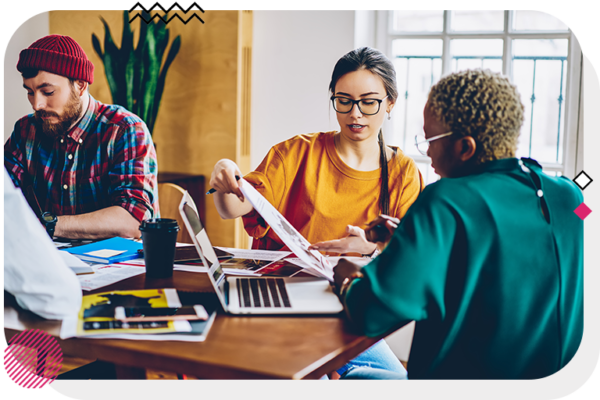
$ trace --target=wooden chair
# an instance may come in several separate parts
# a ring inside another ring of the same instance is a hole
[[[178,242],[192,244],[193,242],[184,225],[183,220],[180,215],[178,208],[182,198],[185,193],[184,189],[179,186],[172,183],[158,183],[158,193],[160,213],[161,218],[175,219],[177,221],[180,228],[177,239]]]

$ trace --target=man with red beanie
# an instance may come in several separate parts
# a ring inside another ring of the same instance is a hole
[[[144,219],[156,216],[158,212],[156,151],[144,121],[121,106],[104,104],[96,100],[89,94],[88,87],[93,81],[93,66],[79,44],[68,36],[51,35],[39,39],[20,53],[17,69],[22,74],[24,87],[34,112],[18,120],[10,138],[5,145],[5,166],[14,183],[27,194],[34,193],[43,214],[39,216],[51,236],[70,238],[140,237],[139,224]]]

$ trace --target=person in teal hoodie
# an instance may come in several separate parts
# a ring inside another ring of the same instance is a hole
[[[416,324],[407,371],[409,379],[535,379],[549,376],[564,367],[577,352],[583,333],[583,221],[572,211],[584,201],[581,192],[569,178],[547,176],[535,160],[514,158],[524,109],[517,91],[507,78],[487,70],[467,70],[444,77],[431,89],[424,111],[424,138],[416,140],[419,149],[431,157],[433,167],[442,179],[426,187],[399,224],[382,216],[372,224],[388,227],[387,245],[380,255],[363,268],[342,259],[335,268],[335,282],[349,318],[366,336],[377,336],[390,332],[414,320]],[[395,378],[391,372],[360,367],[346,372],[344,379]]]

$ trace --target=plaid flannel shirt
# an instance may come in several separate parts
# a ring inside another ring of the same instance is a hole
[[[57,215],[76,215],[95,211],[111,206],[120,206],[127,210],[139,221],[158,216],[157,162],[155,148],[145,123],[138,117],[120,106],[103,104],[89,95],[89,105],[81,121],[64,136],[51,137],[43,133],[31,114],[20,119],[15,125],[13,133],[4,146],[5,166],[16,186],[23,187],[31,183],[42,211],[49,211]]]

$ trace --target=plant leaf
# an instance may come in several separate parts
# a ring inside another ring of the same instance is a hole
[[[98,37],[94,34],[92,34],[92,41],[93,47],[95,51],[102,60],[103,60],[104,57]]]
[[[149,23],[145,30],[145,35],[140,37],[140,41],[136,50],[138,52],[140,69],[140,84],[136,93],[136,113],[146,124],[152,133],[151,117],[148,110],[152,110],[152,106],[156,83],[156,79],[152,77],[156,62],[155,49],[155,39],[154,35],[155,23]]]
[[[135,59],[133,37],[133,33],[131,29],[131,25],[129,22],[129,12],[125,10],[123,13],[123,31],[121,45],[121,61],[124,72],[124,93],[126,105],[125,106],[128,110],[132,110],[134,102],[133,91],[135,68]]]
[[[142,87],[144,84],[145,66],[143,63],[143,50],[146,46],[146,42],[148,26],[141,18],[138,18],[140,31],[137,45],[133,53],[134,55],[134,65],[133,70],[134,70],[132,94],[133,104],[131,111],[135,114],[141,117]],[[146,20],[148,20],[150,16],[146,11],[142,11],[141,16]]]
[[[113,99],[113,103],[126,107],[126,98],[124,94],[124,78],[125,80],[124,70],[121,66],[119,50],[114,43],[109,27],[106,21],[101,17],[105,29],[104,52],[104,61],[105,71]]]
[[[169,43],[170,31],[162,20],[154,22],[154,20],[147,24],[140,20],[140,32],[138,42],[134,49],[133,33],[129,18],[129,12],[123,11],[123,29],[120,49],[115,45],[108,25],[105,20],[101,17],[105,29],[104,52],[96,35],[92,34],[93,47],[103,61],[107,78],[113,99],[113,103],[121,105],[137,115],[145,122],[151,134],[153,130],[164,88],[166,76],[170,66],[180,49],[181,39],[179,35],[173,41],[165,58],[164,64],[161,69],[162,61]],[[142,17],[150,21],[150,14],[142,10]]]
[[[129,52],[133,51],[133,33],[131,29],[131,26],[129,22],[129,15],[128,11],[123,11],[123,30],[121,46],[121,50]]]

